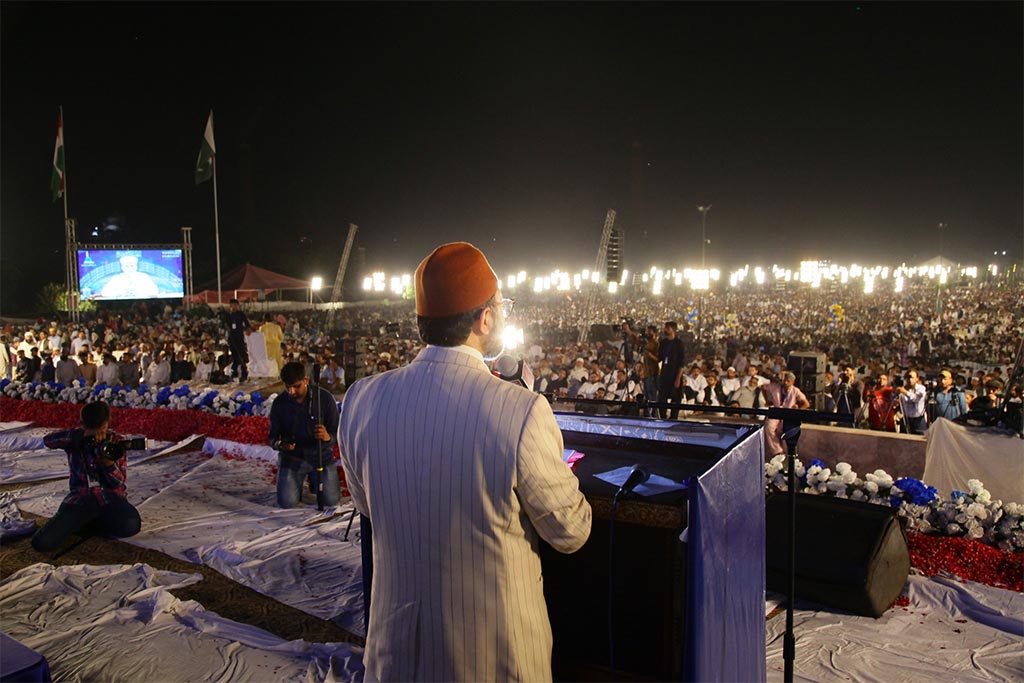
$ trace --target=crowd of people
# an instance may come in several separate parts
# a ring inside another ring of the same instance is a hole
[[[764,407],[787,403],[787,358],[791,351],[816,351],[825,355],[824,383],[793,387],[809,405],[821,410],[853,413],[860,424],[878,429],[921,432],[926,425],[926,403],[934,416],[958,417],[978,401],[1020,400],[1006,385],[1023,333],[1013,311],[1024,310],[1024,289],[1011,283],[969,283],[938,290],[926,281],[900,292],[863,294],[848,288],[833,292],[805,287],[783,292],[751,289],[726,293],[706,292],[702,317],[693,298],[670,296],[601,297],[588,312],[586,296],[527,293],[516,305],[511,323],[524,331],[524,344],[516,351],[533,369],[535,391],[564,397],[636,402],[638,398],[689,405]],[[19,380],[161,386],[184,382],[217,384],[247,379],[244,335],[263,331],[269,357],[278,363],[296,361],[337,397],[356,379],[408,364],[423,349],[410,301],[349,306],[338,310],[329,329],[326,311],[270,312],[231,306],[218,311],[166,306],[153,312],[143,302],[121,313],[100,312],[77,324],[38,320],[31,324],[4,324],[0,347],[0,376]],[[579,341],[580,328],[587,320],[598,325],[585,341]]]
[[[409,362],[421,346],[410,340],[404,342],[384,330],[388,307],[346,310],[334,332],[327,332],[324,312],[307,311],[284,313],[245,311],[237,302],[217,311],[205,308],[187,310],[167,305],[155,312],[142,302],[120,313],[109,311],[85,315],[80,324],[41,319],[26,323],[6,322],[0,331],[0,377],[23,382],[47,382],[122,385],[129,387],[174,385],[182,382],[220,384],[248,380],[246,337],[255,332],[263,333],[268,358],[274,360],[279,370],[288,359],[302,362],[311,377],[316,364],[321,384],[339,394],[356,376],[385,370]],[[372,366],[348,376],[341,364],[342,340],[353,339],[353,328],[366,332],[365,338],[379,340],[371,345]],[[408,326],[402,330],[406,337],[413,333]]]
[[[804,287],[783,292],[751,291],[706,294],[703,322],[695,300],[676,296],[626,300],[608,297],[588,313],[585,299],[567,296],[557,302],[533,300],[516,310],[529,342],[526,355],[537,376],[536,390],[574,397],[632,401],[639,395],[664,402],[744,407],[792,407],[806,404],[819,410],[852,414],[859,426],[921,434],[931,418],[957,418],[971,409],[990,406],[1004,400],[1021,401],[1019,386],[1007,386],[1013,363],[1021,348],[1022,328],[1013,313],[1024,309],[1024,289],[1015,284],[970,283],[938,291],[927,280],[898,292],[866,294],[847,288],[832,292]],[[824,372],[809,385],[793,386],[796,377],[787,375],[788,357],[792,351],[817,351],[824,357]],[[613,324],[613,341],[577,342],[581,320]]]

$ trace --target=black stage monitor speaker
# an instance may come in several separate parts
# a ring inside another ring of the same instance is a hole
[[[806,375],[823,374],[826,370],[826,357],[824,353],[805,351],[807,352],[799,352],[795,351],[790,353],[787,362],[787,370],[799,376]]]
[[[803,599],[862,615],[878,617],[887,610],[901,593],[909,575],[910,561],[907,540],[892,508],[863,502],[798,493],[796,511],[796,595],[798,600]],[[782,593],[788,593],[786,536],[789,504],[787,494],[774,494],[767,499],[767,589]]]
[[[814,394],[825,390],[825,381],[824,374],[826,366],[826,354],[815,352],[790,352],[787,362],[787,370],[796,374],[796,383],[802,392],[810,398]]]

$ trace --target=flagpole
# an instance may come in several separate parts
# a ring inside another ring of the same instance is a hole
[[[64,216],[65,224],[67,224],[68,216],[68,193],[67,170],[68,166],[67,159],[67,151],[65,146],[63,154],[64,154],[63,164],[64,162],[63,187],[63,194]],[[59,110],[62,144],[63,147],[63,109],[60,105]]]
[[[75,227],[69,219],[68,202],[68,175],[67,150],[64,144],[63,127],[63,106],[59,105],[59,142],[61,150],[61,162],[62,166],[60,180],[63,203],[66,250],[66,285],[65,292],[68,315],[70,320],[77,323],[79,319],[77,269],[77,237]]]
[[[214,209],[215,221],[215,239],[216,261],[218,296],[218,304],[222,304],[221,264],[219,240],[219,221],[217,191],[216,154],[214,154],[212,160],[213,182]]]
[[[66,293],[69,318],[72,314],[72,304],[71,299],[73,286],[71,280],[73,276],[70,266],[71,256],[70,252],[71,246],[71,241],[68,226],[67,165],[67,158],[66,149],[62,149],[63,159],[63,175],[60,179],[63,202],[64,220],[66,248],[68,252],[66,256],[66,283],[65,291]],[[59,108],[59,120],[58,133],[60,145],[63,147],[63,110],[62,105]]]

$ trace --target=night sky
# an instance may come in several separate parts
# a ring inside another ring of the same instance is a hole
[[[247,261],[305,279],[317,273],[332,283],[349,221],[361,226],[351,271],[411,269],[437,244],[463,238],[483,248],[499,272],[592,266],[606,209],[615,208],[626,231],[626,267],[700,265],[700,204],[709,204],[709,265],[791,264],[808,257],[891,263],[929,259],[939,252],[936,224],[947,223],[943,253],[957,260],[983,265],[996,249],[1020,257],[1023,231],[1022,3],[591,4],[393,4],[3,3],[0,54],[0,189],[2,313],[27,312],[41,283],[64,281],[62,205],[51,201],[49,183],[58,106],[63,104],[70,209],[84,241],[95,226],[118,225],[117,242],[180,242],[180,225],[193,225],[195,285],[214,276],[212,186],[194,184],[193,174],[208,111],[215,113],[223,270]]]

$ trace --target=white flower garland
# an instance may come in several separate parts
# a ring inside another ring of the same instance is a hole
[[[142,391],[121,386],[107,386],[87,387],[80,379],[67,386],[51,383],[27,383],[3,380],[0,384],[0,393],[11,398],[22,400],[33,400],[51,403],[86,403],[102,400],[114,407],[153,409],[195,409],[226,417],[241,415],[268,416],[276,393],[264,399],[257,392],[249,393],[237,391],[233,394],[221,394],[216,388],[206,388],[197,393],[185,385],[177,388],[141,386]]]
[[[848,463],[838,462],[834,472],[818,461],[806,468],[799,458],[794,462],[799,492],[814,495],[827,495],[895,507],[899,516],[905,520],[908,530],[941,535],[964,536],[1012,552],[1024,552],[1024,505],[993,500],[981,481],[974,479],[968,481],[968,491],[953,491],[947,500],[941,499],[934,489],[913,478],[899,479],[899,487],[891,475],[879,469],[860,478]],[[766,484],[770,490],[787,491],[786,455],[776,455],[765,467]]]

